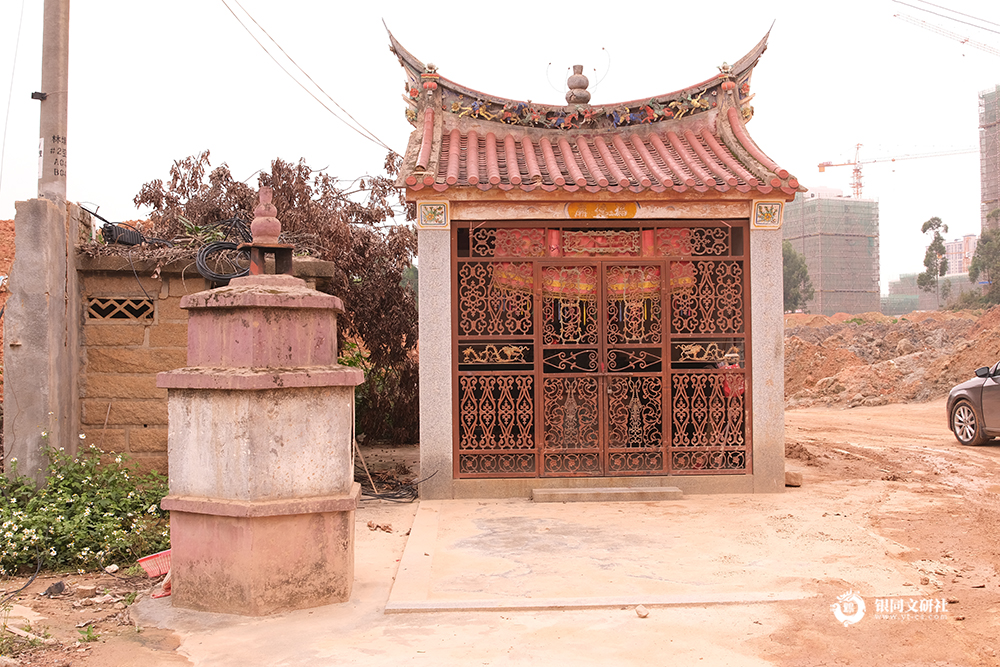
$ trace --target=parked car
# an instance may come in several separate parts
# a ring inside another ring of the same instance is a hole
[[[947,404],[947,412],[950,429],[962,445],[981,445],[992,438],[1000,435],[1000,361],[991,367],[983,367],[976,369],[974,378],[959,384],[951,389]]]

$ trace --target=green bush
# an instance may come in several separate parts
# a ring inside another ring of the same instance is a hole
[[[160,509],[159,502],[167,493],[166,479],[157,472],[135,477],[121,455],[106,454],[92,446],[72,456],[61,450],[49,449],[47,453],[49,460],[45,485],[39,488],[30,479],[17,475],[16,459],[13,463],[10,477],[0,477],[0,575],[11,574],[35,566],[39,556],[44,567],[83,570],[132,561],[142,556],[169,548],[168,514]]]

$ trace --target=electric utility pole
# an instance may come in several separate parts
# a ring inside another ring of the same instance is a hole
[[[17,472],[43,484],[45,480],[48,448],[55,447],[74,453],[80,442],[78,377],[81,298],[75,265],[75,243],[79,235],[79,208],[66,202],[67,148],[67,119],[69,12],[70,0],[44,0],[41,91],[31,95],[40,102],[38,198],[16,202],[15,239],[17,250],[10,274],[9,291],[4,312],[3,363],[5,404],[18,406],[3,420],[5,469],[10,475],[10,459],[17,458]]]
[[[69,16],[70,0],[44,0],[41,92],[31,96],[40,100],[40,124],[38,190],[39,197],[62,203],[66,198],[68,95],[69,47]]]

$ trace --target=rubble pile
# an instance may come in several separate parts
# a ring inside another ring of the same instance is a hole
[[[1000,361],[1000,306],[985,313],[971,311],[953,312],[918,311],[896,319],[877,313],[855,315],[839,314],[829,317],[804,314],[787,315],[785,322],[785,396],[788,409],[822,404],[850,407],[926,401],[945,395],[952,386],[973,376],[975,368]]]

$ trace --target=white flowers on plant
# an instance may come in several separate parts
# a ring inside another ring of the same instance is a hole
[[[84,433],[80,433],[79,435],[79,439],[81,440],[85,440],[86,438],[86,434]]]
[[[0,477],[0,547],[0,575],[5,576],[35,562],[36,553],[47,555],[53,567],[69,567],[82,573],[104,560],[169,548],[168,535],[159,535],[165,524],[157,500],[165,494],[165,485],[159,478],[137,486],[122,467],[126,456],[107,453],[106,465],[99,465],[100,450],[88,441],[75,457],[55,448],[49,448],[48,484],[37,489]],[[81,441],[87,434],[79,433]]]

